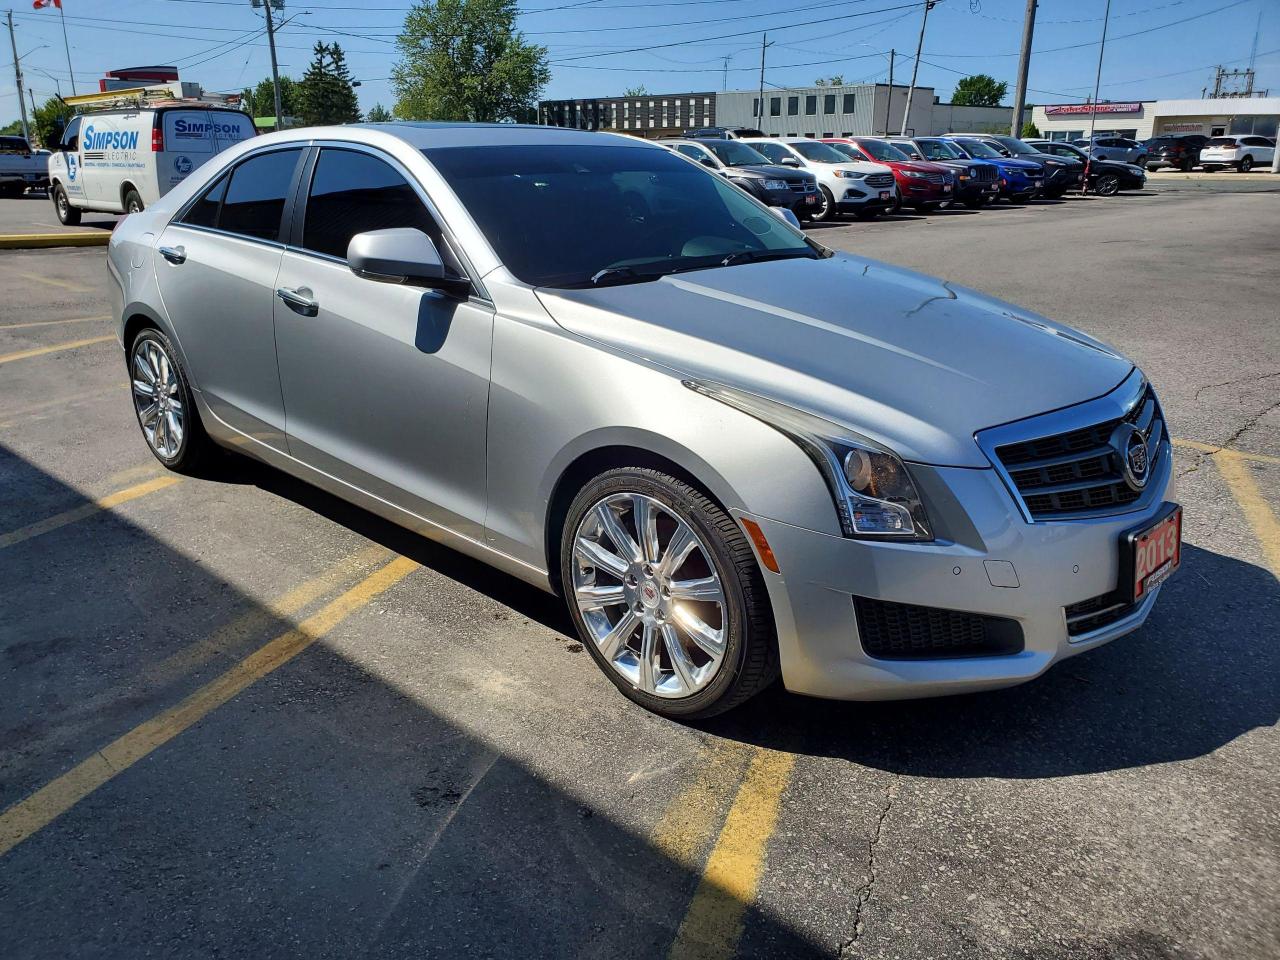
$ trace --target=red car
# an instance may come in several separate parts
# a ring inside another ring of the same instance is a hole
[[[953,201],[956,188],[953,171],[943,165],[921,160],[912,160],[896,146],[880,138],[857,137],[853,138],[832,138],[823,140],[856,160],[870,161],[890,167],[893,171],[899,195],[899,205],[910,207],[923,212],[945,209]]]

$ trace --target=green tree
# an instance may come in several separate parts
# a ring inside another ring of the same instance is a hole
[[[245,88],[242,93],[242,106],[252,117],[274,117],[275,113],[273,86],[272,79],[268,76],[252,88]],[[287,116],[298,116],[298,102],[301,89],[300,83],[287,76],[280,76],[280,82],[282,115]]]
[[[959,105],[982,106],[998,106],[1007,93],[1008,87],[1007,82],[996,80],[985,73],[966,77],[957,83],[952,98],[952,103]]]
[[[303,78],[297,98],[297,114],[306,125],[340,124],[358,122],[361,117],[357,99],[343,52],[337,43],[327,44],[318,41],[313,49],[313,59]]]
[[[1033,121],[1027,120],[1023,125],[1020,134],[1022,138],[1028,138],[1039,139],[1042,133]]]
[[[45,148],[52,149],[52,145],[56,143],[61,125],[70,119],[72,112],[58,97],[50,97],[34,110],[30,118],[33,135]]]
[[[835,75],[825,78],[818,78],[815,82],[815,86],[844,86],[846,81],[842,75]]]
[[[392,71],[397,99],[393,112],[400,118],[475,121],[531,121],[536,115],[537,98],[550,77],[545,47],[527,43],[514,25],[518,12],[515,0],[424,0],[410,9],[397,42],[401,58]]]
[[[21,119],[17,119],[0,128],[0,136],[21,136],[23,128]]]
[[[626,88],[623,93],[623,97],[631,98],[647,96],[648,92],[645,86],[642,84],[640,85]]]
[[[378,103],[366,113],[366,121],[371,122],[382,123],[389,122],[393,119],[392,115],[382,104]]]

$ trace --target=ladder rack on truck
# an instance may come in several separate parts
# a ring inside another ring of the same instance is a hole
[[[238,109],[242,95],[205,93],[198,83],[176,82],[155,85],[106,91],[63,98],[63,102],[78,113],[88,113],[105,110],[142,109],[170,106],[185,106],[189,107],[210,106]]]

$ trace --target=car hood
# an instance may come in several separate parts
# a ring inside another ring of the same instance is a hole
[[[810,169],[817,170],[822,169],[843,170],[850,171],[864,175],[879,174],[892,174],[892,169],[885,164],[850,160],[845,162],[829,164],[813,164]]]
[[[814,175],[804,171],[777,165],[750,164],[729,166],[725,168],[725,172],[732,176],[734,171],[744,171],[760,175],[769,179],[777,179],[789,182],[812,180]]]
[[[990,161],[1000,166],[1015,170],[1019,170],[1026,173],[1030,173],[1043,170],[1043,165],[1034,161],[1010,158],[991,159]]]
[[[538,296],[556,322],[571,333],[678,371],[680,375],[734,386],[843,423],[916,462],[969,467],[990,466],[973,439],[975,431],[1101,396],[1119,385],[1133,365],[1103,343],[1029,312],[943,281],[870,260],[839,254],[825,260],[795,259],[695,271],[644,283],[578,290],[538,289]]]

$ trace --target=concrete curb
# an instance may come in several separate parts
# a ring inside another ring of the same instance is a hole
[[[0,249],[29,249],[38,248],[104,246],[108,245],[111,237],[111,231],[94,231],[88,232],[0,235]]]

